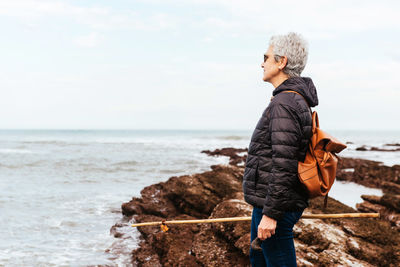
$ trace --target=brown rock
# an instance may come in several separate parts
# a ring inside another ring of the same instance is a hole
[[[368,187],[377,188],[382,188],[384,182],[389,182],[399,184],[400,182],[400,166],[397,165],[390,167],[382,165],[380,162],[360,159],[346,158],[340,158],[337,175],[338,180],[344,180],[354,182]],[[347,172],[346,170],[351,168],[355,170],[352,172]]]
[[[400,146],[400,143],[393,143],[391,144],[385,144],[385,146]]]
[[[370,147],[369,149],[365,146],[364,145],[355,149],[358,151],[372,151],[389,152],[393,152],[400,151],[400,148],[390,149],[381,148],[377,147]]]
[[[210,156],[228,156],[230,159],[228,164],[233,165],[237,166],[242,165],[246,162],[247,154],[242,153],[248,151],[247,147],[246,149],[230,148],[223,148],[221,149],[217,149],[213,151],[207,150],[201,151],[201,153],[205,153]]]
[[[163,183],[152,186],[146,187],[141,191],[142,198],[133,198],[130,202],[122,204],[122,212],[125,216],[129,216],[143,213],[150,214],[155,216],[164,217],[173,216],[177,214],[176,206],[167,198],[164,195],[165,188]]]
[[[362,212],[379,212],[380,214],[380,218],[389,222],[393,226],[400,230],[400,214],[395,212],[392,210],[382,205],[378,204],[374,204],[370,202],[367,201],[363,201],[365,202],[356,205],[357,209]]]
[[[210,217],[211,218],[217,218],[238,217],[251,216],[252,211],[252,207],[250,205],[243,201],[235,199],[231,199],[222,202],[215,207]],[[219,234],[225,237],[225,239],[231,243],[235,243],[241,237],[250,232],[250,225],[249,221],[242,221],[244,222],[220,223],[212,224],[212,228]]]
[[[240,250],[241,250],[241,253],[246,256],[247,256],[248,258],[250,249],[251,233],[249,232],[240,237],[235,243],[234,246]]]
[[[386,181],[382,182],[382,188],[383,192],[387,193],[400,194],[400,184],[398,184],[390,182],[384,182]]]
[[[130,202],[124,203],[121,205],[122,210],[122,214],[126,216],[130,216],[135,214],[139,214],[143,212],[142,211],[141,206],[137,205],[140,201],[141,203],[141,199],[137,198],[132,198],[132,199]]]
[[[385,208],[382,205],[370,203],[371,202],[362,202],[364,203],[360,203],[356,204],[357,211],[358,210],[362,212],[375,212],[382,213]]]
[[[364,200],[374,204],[380,204],[381,202],[382,197],[373,195],[361,195],[361,198]]]
[[[216,216],[231,214],[233,216],[245,211],[249,214],[249,205],[237,199],[220,203],[225,199],[232,197],[244,198],[241,189],[241,181],[243,173],[243,169],[233,166],[212,166],[212,171],[199,174],[171,178],[166,182],[150,186],[143,189],[141,199],[134,198],[128,203],[123,204],[123,214],[137,213],[133,216],[137,222],[153,221],[161,221],[165,219],[185,219],[208,218],[212,213]],[[139,228],[144,238],[139,249],[134,251],[132,259],[139,267],[147,263],[144,259],[150,259],[153,263],[158,259],[162,266],[197,266],[203,262],[207,264],[222,264],[235,265],[239,258],[245,263],[249,258],[240,252],[245,250],[244,239],[240,238],[251,230],[245,226],[235,225],[233,231],[232,242],[225,237],[209,233],[209,231],[217,231],[217,229],[205,229],[201,234],[198,225],[184,225],[180,226],[172,225],[167,233],[162,232],[158,226],[143,227]],[[215,246],[221,246],[215,255],[209,254],[209,239],[212,235]],[[213,211],[219,203],[221,208]],[[234,211],[233,207],[237,208],[236,213],[231,213]],[[208,236],[203,240],[201,236]],[[158,255],[151,257],[152,253]],[[203,254],[203,250],[208,252]]]
[[[381,201],[380,203],[386,207],[393,210],[398,213],[400,213],[400,195],[388,194],[384,194],[381,199]]]
[[[389,194],[385,194],[381,197],[377,196],[364,195],[360,196],[363,198],[364,202],[357,205],[357,209],[363,212],[379,212],[381,217],[382,218],[390,222],[394,226],[400,230],[400,195]]]
[[[250,266],[249,260],[247,256],[242,254],[241,251],[232,246],[232,244],[218,237],[211,228],[210,224],[204,224],[199,234],[197,234],[193,243],[192,251],[196,255],[196,259],[204,266]]]
[[[132,255],[132,260],[133,264],[138,266],[145,267],[162,267],[159,256],[158,255],[151,246],[151,245],[145,242],[140,242],[140,246],[137,250],[136,249]]]
[[[371,147],[370,150],[370,151],[374,151],[387,152],[392,152],[399,151],[400,149],[400,148],[392,149],[387,149],[375,147]]]

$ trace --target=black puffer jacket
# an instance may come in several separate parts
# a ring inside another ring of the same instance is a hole
[[[252,135],[247,158],[243,181],[243,189],[246,202],[254,206],[263,208],[263,214],[276,220],[281,219],[285,211],[300,211],[308,206],[308,194],[299,180],[297,174],[298,161],[304,161],[306,151],[311,134],[312,122],[311,114],[308,106],[315,107],[318,103],[317,93],[311,78],[295,77],[285,81],[273,91],[273,98],[263,113]],[[284,92],[288,90],[298,91],[302,96],[291,92]]]

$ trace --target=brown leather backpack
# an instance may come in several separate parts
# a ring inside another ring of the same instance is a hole
[[[319,196],[325,196],[324,206],[326,206],[328,193],[332,186],[336,177],[336,173],[338,161],[336,154],[344,150],[347,146],[319,128],[319,122],[317,113],[315,110],[312,114],[312,135],[310,139],[309,145],[304,162],[298,161],[298,174],[300,181],[304,184],[308,191],[310,199]],[[300,95],[304,98],[302,95],[294,91],[285,91],[288,92],[293,92]]]

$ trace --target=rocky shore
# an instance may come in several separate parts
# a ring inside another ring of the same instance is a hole
[[[400,230],[400,165],[395,165],[391,167],[385,166],[379,162],[359,159],[343,158],[339,164],[339,169],[337,173],[337,179],[354,182],[369,187],[382,189],[384,194],[383,196],[373,196],[365,195],[361,196],[364,202],[356,205],[359,212],[379,212],[384,220],[388,221],[393,226]]]
[[[340,163],[337,178],[358,183],[369,187],[382,188],[385,194],[381,197],[373,196],[362,196],[365,202],[358,205],[357,210],[365,212],[381,212],[382,219],[339,219],[319,220],[301,219],[294,229],[298,266],[400,266],[400,166],[386,167],[377,162],[359,159],[343,158]],[[246,153],[245,149],[224,148],[219,150],[203,152],[211,156],[229,156],[230,165],[211,165],[211,171],[198,174],[172,177],[167,181],[149,186],[141,190],[141,198],[135,198],[122,205],[122,212],[127,221],[133,219],[137,222],[188,219],[251,216],[251,206],[244,202],[242,190],[242,178]],[[170,225],[167,232],[162,232],[159,226],[140,227],[141,239],[139,248],[131,252],[132,266],[249,266],[249,256],[250,222],[228,223]],[[304,213],[340,213],[357,211],[331,198],[327,210],[322,210],[323,199],[318,198],[310,201],[310,206]],[[122,240],[126,234],[122,229],[124,225],[116,224],[111,229],[112,234]]]

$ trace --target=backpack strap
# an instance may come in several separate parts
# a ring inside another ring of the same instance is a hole
[[[313,131],[316,127],[319,127],[319,122],[317,113],[312,111],[310,106],[309,106],[307,101],[303,95],[297,92],[292,90],[287,90],[289,91],[283,91],[286,92],[290,92],[295,93],[299,95],[303,98],[307,105],[309,109],[311,115],[312,121],[312,127]]]
[[[305,97],[301,94],[293,90],[289,90],[285,91],[282,92],[290,92],[295,93],[299,95],[303,98],[307,105],[309,109],[311,114],[312,114],[312,111],[310,105],[309,106],[308,102]]]

